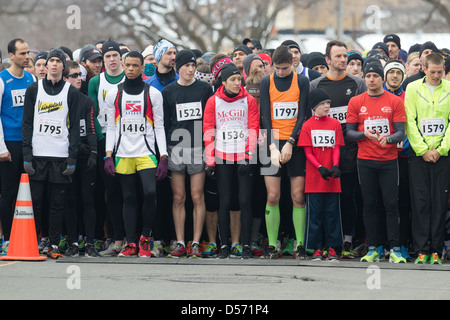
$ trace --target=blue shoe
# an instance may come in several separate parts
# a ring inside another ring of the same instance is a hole
[[[412,262],[412,258],[409,253],[407,248],[405,246],[401,246],[400,250],[401,252],[402,257],[407,261],[410,262]]]
[[[386,253],[384,247],[385,246],[380,245],[382,246],[378,246],[377,248],[378,254],[380,261],[384,260],[385,256],[386,258]]]

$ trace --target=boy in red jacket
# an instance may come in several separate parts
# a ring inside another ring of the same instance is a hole
[[[307,248],[315,250],[312,260],[321,260],[323,253],[322,248],[327,248],[328,252],[327,260],[338,260],[334,247],[343,245],[339,196],[341,191],[339,161],[340,147],[344,145],[343,133],[339,121],[328,116],[330,108],[330,98],[325,90],[316,87],[310,92],[309,105],[315,114],[305,122],[301,131],[298,145],[304,148],[307,160],[305,189],[306,199],[306,219],[305,242]]]

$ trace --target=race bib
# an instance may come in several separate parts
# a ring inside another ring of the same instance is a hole
[[[63,121],[59,120],[51,119],[40,118],[38,121],[37,134],[39,135],[57,137],[57,138],[62,137],[62,135]]]
[[[239,142],[244,141],[245,137],[245,131],[244,127],[240,126],[234,126],[232,127],[228,127],[221,130],[218,135],[218,139],[223,141],[224,142],[228,143],[233,142]]]
[[[333,130],[311,130],[311,134],[312,142],[313,147],[334,147],[335,145],[335,131]]]
[[[202,119],[202,106],[201,102],[191,102],[193,103],[189,103],[177,104],[176,106],[177,120],[180,121],[195,120]]]
[[[275,120],[295,119],[297,117],[298,107],[298,102],[274,102],[273,105],[273,116],[274,120]]]
[[[336,107],[330,108],[330,110],[328,116],[329,116],[337,120],[342,124],[344,124],[346,123],[347,111],[348,107],[346,106],[339,106],[341,107]]]
[[[122,118],[121,122],[122,132],[123,134],[128,135],[145,134],[146,131],[145,120],[143,117],[135,118],[130,118],[124,117],[126,118]]]
[[[389,123],[388,119],[377,119],[375,120],[365,120],[364,122],[364,126],[365,130],[376,130],[380,135],[385,136],[389,136],[390,134],[390,130]]]
[[[445,130],[445,119],[443,118],[429,118],[427,119],[422,119],[420,120],[421,132],[423,136],[432,135],[440,135],[444,134]]]
[[[86,137],[87,133],[86,123],[85,119],[80,119],[80,137]]]
[[[16,90],[11,90],[11,92],[13,107],[23,107],[25,98],[25,95],[26,89],[20,89]]]

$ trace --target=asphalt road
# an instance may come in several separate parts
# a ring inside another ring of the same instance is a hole
[[[232,301],[257,303],[259,301],[277,301],[287,303],[291,300],[411,300],[434,299],[441,300],[450,298],[450,264],[447,260],[443,265],[415,265],[411,263],[403,265],[396,265],[386,262],[367,264],[356,261],[319,262],[307,261],[300,262],[286,257],[276,260],[262,260],[258,259],[242,260],[152,258],[148,259],[130,258],[90,258],[81,257],[37,262],[0,261],[0,300],[18,299],[23,300],[57,300],[61,299],[116,300],[156,300],[168,302],[178,301],[169,311],[180,315],[184,312],[199,312],[192,308],[193,303],[201,304],[211,300],[228,302]],[[230,313],[237,311],[229,309]],[[226,312],[224,306],[221,311]]]

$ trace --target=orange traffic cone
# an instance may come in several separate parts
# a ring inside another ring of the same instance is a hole
[[[29,178],[27,174],[22,174],[19,187],[11,233],[7,255],[3,257],[0,257],[1,260],[14,260],[37,261],[47,260],[47,258],[39,255],[37,239],[32,202],[31,195],[31,191],[29,183]]]

